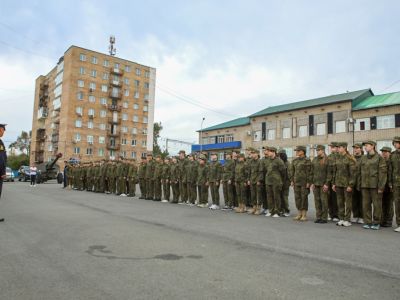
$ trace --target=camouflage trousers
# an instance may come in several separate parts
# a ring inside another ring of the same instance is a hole
[[[150,179],[146,179],[146,199],[153,199],[154,197],[154,180]]]
[[[353,190],[352,199],[352,209],[353,217],[356,218],[363,218],[362,200],[362,196],[361,191]]]
[[[197,199],[197,191],[196,184],[194,183],[189,183],[188,181],[187,186],[188,199],[191,204],[195,204],[195,203]]]
[[[393,194],[387,186],[382,196],[382,217],[381,224],[383,225],[392,226],[393,216],[394,212],[393,205]]]
[[[162,186],[161,179],[157,178],[159,179],[154,180],[154,200],[161,200],[162,194],[161,196],[162,192]]]
[[[367,224],[379,224],[381,223],[382,213],[382,193],[378,193],[378,189],[372,188],[361,188],[363,203],[363,208],[364,222]],[[372,208],[373,206],[373,210],[372,212]]]
[[[147,197],[146,196],[146,180],[144,178],[140,178],[139,181],[139,186],[142,199],[143,198]]]
[[[247,184],[243,182],[236,182],[235,187],[237,200],[239,205],[242,204],[246,205],[247,189]]]
[[[267,185],[266,188],[266,192],[268,201],[268,205],[269,211],[272,215],[277,214],[279,215],[281,211],[281,194],[282,186],[280,185]]]
[[[352,207],[352,192],[348,192],[346,191],[346,187],[336,187],[336,194],[338,205],[338,216],[340,220],[350,221],[351,217]]]
[[[336,193],[334,192],[330,189],[328,196],[328,211],[331,218],[338,217],[338,209]]]
[[[393,189],[393,200],[395,205],[395,209],[396,221],[397,226],[400,226],[400,186],[394,186]]]
[[[136,192],[136,180],[133,178],[129,178],[128,181],[128,195],[132,197],[135,196]]]
[[[210,182],[209,184],[211,193],[212,201],[212,203],[219,206],[220,204],[219,186],[219,183],[217,182]]]
[[[179,181],[179,191],[181,199],[181,202],[187,202],[188,198],[187,189],[187,185],[186,181],[181,181],[183,180]]]
[[[127,193],[126,184],[126,177],[118,177],[117,182],[117,194],[125,194]]]
[[[171,183],[172,190],[172,194],[173,200],[172,198],[172,203],[178,203],[180,195],[179,182],[175,181],[174,181],[172,182]]]
[[[328,215],[328,192],[324,192],[323,190],[323,186],[315,186],[313,193],[314,194],[314,198],[316,213],[316,218],[320,220],[324,220],[327,221]]]
[[[233,182],[229,183],[228,181],[223,181],[223,193],[225,206],[232,207],[234,206],[234,191],[235,187]]]
[[[202,184],[197,186],[198,188],[199,200],[199,204],[208,204],[208,186],[206,184]]]
[[[285,184],[282,189],[281,192],[281,213],[288,213],[290,212],[289,207],[289,203],[288,199],[289,195],[289,189],[290,185],[286,184]]]
[[[163,190],[163,199],[168,200],[169,202],[170,198],[170,182],[167,180],[163,180],[162,188]]]
[[[308,197],[310,190],[304,186],[296,186],[295,184],[294,189],[294,193],[296,206],[297,210],[304,210],[308,211]]]
[[[250,187],[250,206],[261,205],[262,203],[262,191],[263,187],[261,183],[260,185],[255,184],[251,184]]]

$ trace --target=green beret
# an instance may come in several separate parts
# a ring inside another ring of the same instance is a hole
[[[381,148],[380,151],[383,152],[392,152],[392,149],[389,147],[385,146]]]
[[[368,144],[374,146],[376,146],[376,142],[371,140],[367,140],[369,141],[365,141],[361,144],[365,145]]]
[[[301,146],[297,146],[295,149],[295,151],[303,151],[305,154],[307,149],[306,147],[306,146],[299,145]]]

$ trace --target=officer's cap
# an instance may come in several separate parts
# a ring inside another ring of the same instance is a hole
[[[362,148],[362,144],[360,143],[356,143],[351,147],[356,148]]]
[[[393,150],[389,147],[385,146],[381,148],[380,151],[383,152],[390,152]]]
[[[319,150],[325,150],[325,146],[323,145],[317,145],[315,149],[318,151]]]
[[[367,140],[369,141],[364,141],[363,144],[364,145],[368,144],[374,146],[376,146],[376,142],[371,140]]]

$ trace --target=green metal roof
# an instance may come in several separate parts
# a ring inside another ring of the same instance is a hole
[[[251,124],[250,123],[250,118],[248,117],[241,117],[243,118],[239,118],[229,121],[219,124],[206,128],[202,129],[203,133],[205,131],[209,131],[213,130],[222,129],[233,127],[243,126]],[[202,130],[198,130],[198,132],[200,131]]]
[[[371,89],[362,89],[364,90],[355,91],[339,94],[324,97],[285,104],[274,106],[269,107],[254,114],[250,115],[250,117],[254,117],[272,114],[288,111],[311,107],[339,102],[348,101],[352,101],[358,99],[364,99],[370,96],[374,95]]]
[[[359,101],[354,101],[353,104],[353,110],[360,110],[378,107],[388,106],[395,105],[400,105],[400,92],[393,92],[395,93],[391,93],[379,95],[368,97]]]

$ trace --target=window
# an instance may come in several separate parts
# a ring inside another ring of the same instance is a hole
[[[129,78],[124,78],[124,83],[127,85],[129,85]]]
[[[147,117],[143,117],[143,123],[147,123],[146,124],[148,123],[148,118]]]
[[[103,136],[99,136],[99,144],[104,144],[105,142],[105,137]]]
[[[103,73],[103,77],[102,75],[103,80],[108,80],[109,78],[109,74],[107,73]]]
[[[267,139],[270,140],[275,140],[275,129],[269,129],[267,132]]]
[[[122,120],[126,121],[127,119],[128,121],[128,115],[125,113],[123,113],[122,116]]]
[[[149,78],[150,76],[150,72],[149,71],[145,71],[145,78]]]
[[[146,105],[143,106],[143,111],[147,112],[148,110],[148,106]]]
[[[283,139],[287,139],[291,138],[291,129],[290,127],[286,127],[282,129],[282,137]]]
[[[105,110],[101,110],[100,113],[100,117],[104,118],[105,116],[106,118],[107,112],[106,110]]]
[[[261,140],[261,131],[255,131],[253,134],[253,141],[257,141],[256,142]]]
[[[379,141],[375,141],[377,142],[377,146],[376,149],[381,149],[383,147],[388,147],[392,149],[393,151],[394,149],[392,145],[392,140],[377,140]]]
[[[84,75],[85,73],[85,68],[84,67],[80,67],[79,74]]]
[[[49,144],[48,147],[48,151],[51,151],[49,152],[53,151],[53,144]]]
[[[132,128],[132,134],[137,134],[137,128],[133,127],[135,128]]]
[[[121,145],[126,145],[127,144],[127,140],[124,138],[125,139],[121,139]]]
[[[114,150],[110,150],[109,152],[109,156],[112,158],[116,157],[115,156],[115,151]]]
[[[103,63],[104,68],[105,67],[109,67],[109,61],[108,60],[104,60]]]
[[[316,127],[317,127],[316,135],[325,135],[326,133],[326,123],[318,123]]]
[[[80,119],[76,119],[78,120],[75,120],[75,127],[80,128],[82,127],[82,121]]]
[[[141,74],[141,70],[138,68],[136,68],[135,72],[137,76],[140,76]]]
[[[218,160],[224,160],[224,152],[220,152],[219,154],[218,152]]]
[[[147,141],[146,140],[142,140],[142,147],[146,147],[147,145]]]
[[[362,118],[364,119],[359,119],[355,120],[354,130],[357,131],[371,130],[370,129],[370,118]]]
[[[79,133],[75,133],[74,137],[74,141],[78,142],[81,141],[81,134]]]
[[[139,120],[137,115],[134,115],[133,118],[133,122],[138,122]]]
[[[93,153],[93,149],[91,148],[87,148],[86,154],[88,155],[92,155]]]
[[[302,125],[300,126],[299,127],[299,137],[306,137],[308,133],[308,126],[306,125]]]
[[[98,60],[97,62],[97,57],[93,56],[92,55],[92,60],[90,61],[94,64],[97,64]]]
[[[139,87],[140,83],[140,81],[139,80],[135,80],[134,82],[134,86],[137,87]]]
[[[77,85],[78,83],[78,87],[84,87],[84,81],[82,80],[78,80]]]
[[[136,103],[133,104],[133,109],[138,110],[139,109],[139,105]]]
[[[143,135],[147,135],[147,128],[143,128],[143,132],[142,130]]]
[[[89,87],[91,90],[95,90],[96,88],[96,84],[92,82],[91,82],[89,86]]]
[[[93,144],[93,140],[94,140],[92,135],[88,135],[87,138],[87,142],[91,144]]]
[[[104,149],[103,148],[99,148],[98,151],[98,156],[104,156]]]
[[[89,129],[93,129],[93,121],[88,121],[88,127]]]
[[[74,154],[80,154],[80,148],[78,147],[74,147]]]
[[[344,120],[340,120],[342,121],[336,121],[335,124],[335,133],[341,133],[346,132],[346,121]]]
[[[94,116],[95,114],[95,110],[92,108],[91,107],[88,111],[88,115],[90,116]]]
[[[121,156],[125,158],[126,156],[126,151],[122,151],[121,154]]]
[[[122,125],[121,130],[123,133],[127,133],[128,131],[128,127],[127,126],[123,126]]]
[[[77,95],[77,99],[79,100],[83,100],[83,92],[78,92]]]
[[[95,96],[91,95],[89,95],[89,102],[94,103],[95,103]]]
[[[131,143],[132,146],[136,146],[137,145],[137,141],[136,140],[132,140]]]
[[[81,53],[80,56],[80,61],[86,61],[86,55]]]
[[[395,115],[388,115],[384,116],[379,116],[375,119],[377,119],[377,129],[382,129],[395,128]]]
[[[114,66],[114,68],[119,69],[120,65],[119,63],[115,63]]]
[[[106,85],[102,85],[101,88],[102,93],[103,92],[107,92],[108,90],[108,86]]]
[[[136,159],[136,152],[131,152],[131,157],[132,159]]]
[[[100,124],[99,125],[99,129],[102,130],[106,130],[106,124],[102,123]]]
[[[149,99],[149,94],[145,94],[144,96],[144,100],[148,101]]]
[[[96,70],[92,70],[91,72],[91,76],[95,78],[97,75],[97,71]]]
[[[123,102],[123,108],[128,108],[128,102],[124,101],[126,102]]]
[[[225,136],[225,140],[226,142],[230,142],[234,141],[234,139],[233,134],[228,134]]]
[[[132,71],[131,70],[131,67],[128,65],[125,66],[125,71],[128,72]]]
[[[127,89],[124,90],[124,95],[127,96],[129,96],[129,90]]]
[[[83,108],[81,107],[76,107],[76,109],[75,110],[78,115],[82,115],[83,113]]]
[[[149,89],[149,83],[147,82],[144,83],[144,88]]]
[[[107,99],[105,98],[101,98],[100,101],[101,104],[103,105],[107,105]]]

